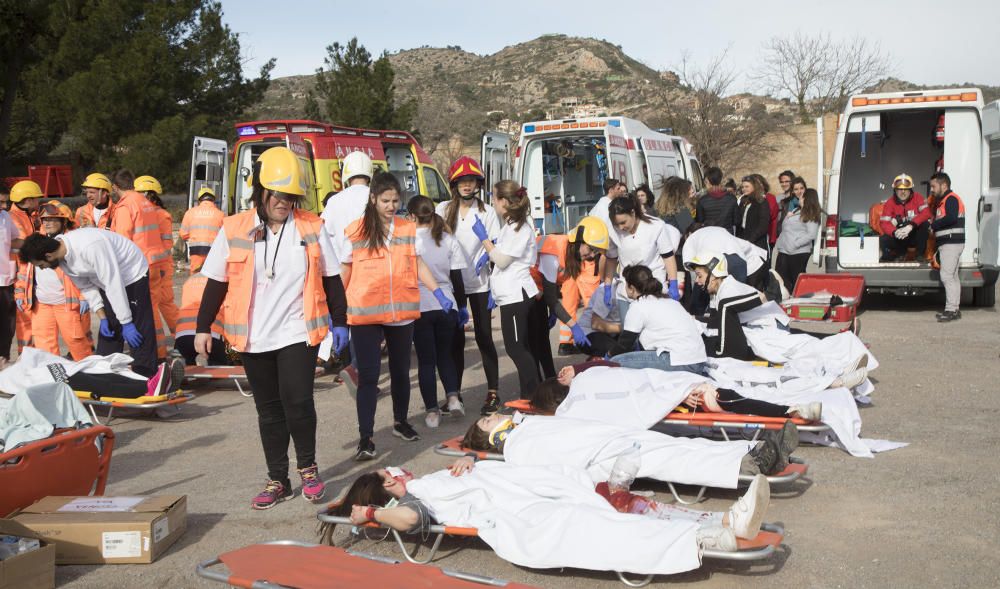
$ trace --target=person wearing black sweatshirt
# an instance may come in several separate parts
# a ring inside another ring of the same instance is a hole
[[[706,170],[705,179],[709,185],[707,192],[700,196],[697,203],[695,221],[704,226],[715,226],[722,227],[734,235],[738,224],[738,204],[736,198],[723,187],[723,172],[717,167],[711,167]]]
[[[769,245],[768,241],[770,224],[770,210],[766,200],[764,188],[756,176],[744,176],[741,183],[742,196],[739,202],[739,214],[735,235],[759,247],[765,251],[769,251]]]
[[[946,301],[944,311],[935,316],[940,323],[952,321],[962,318],[959,308],[961,289],[959,270],[960,258],[965,246],[965,210],[963,202],[959,196],[952,191],[950,177],[943,171],[932,176],[930,182],[930,190],[937,204],[931,229],[935,235],[940,266],[939,275],[944,287]]]

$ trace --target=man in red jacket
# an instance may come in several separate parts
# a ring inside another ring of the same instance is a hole
[[[899,256],[906,256],[906,260],[913,260],[925,251],[929,233],[929,224],[932,214],[922,195],[913,191],[913,179],[904,173],[897,176],[893,182],[893,195],[884,203],[880,220],[882,235],[880,236],[881,262],[895,262]],[[907,255],[910,248],[914,250],[914,256]]]

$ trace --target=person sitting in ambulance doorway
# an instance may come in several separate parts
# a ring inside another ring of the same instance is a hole
[[[923,257],[929,234],[929,224],[932,214],[923,196],[913,191],[913,182],[910,176],[904,173],[895,177],[893,184],[893,195],[884,203],[879,221],[882,233],[879,239],[881,252],[880,262],[913,261]]]

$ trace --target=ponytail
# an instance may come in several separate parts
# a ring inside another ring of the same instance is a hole
[[[530,202],[527,194],[527,190],[516,182],[511,180],[502,180],[494,186],[494,198],[502,198],[507,202],[506,213],[506,219],[507,223],[516,225],[515,229],[520,230],[527,221],[530,211]]]
[[[626,284],[634,289],[639,293],[639,297],[646,296],[651,296],[659,298],[666,298],[663,292],[663,284],[653,275],[651,270],[647,266],[639,265],[633,265],[625,268],[622,275],[626,282]]]
[[[441,241],[445,232],[450,232],[447,227],[443,218],[435,212],[433,201],[429,198],[423,195],[419,195],[411,198],[408,202],[406,207],[409,214],[421,225],[430,225],[430,233],[432,238],[437,246],[441,246]]]

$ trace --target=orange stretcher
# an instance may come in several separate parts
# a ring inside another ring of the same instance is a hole
[[[103,495],[108,475],[115,436],[111,429],[101,424],[81,429],[57,429],[51,437],[29,443],[0,455],[0,517],[4,517],[47,496],[70,496]]]
[[[373,530],[393,536],[404,557],[410,562],[416,564],[424,564],[432,562],[445,536],[478,538],[477,528],[436,525],[428,526],[426,534],[416,534],[417,539],[413,549],[407,549],[398,531],[375,522],[368,522],[360,526],[354,526],[347,517],[335,516],[328,513],[340,504],[334,502],[317,512],[317,518],[322,524],[343,525],[362,531]],[[707,550],[702,551],[703,559],[723,560],[745,562],[762,560],[770,557],[782,543],[784,530],[779,525],[763,523],[761,530],[753,540],[737,539],[738,552],[730,552]],[[628,579],[623,572],[616,572],[619,579],[629,587],[643,587],[652,581],[654,575],[648,575],[639,580]],[[424,539],[435,537],[426,557],[418,560],[416,557]],[[332,531],[324,533],[324,541],[332,544]]]
[[[135,398],[121,398],[106,396],[84,391],[74,391],[75,396],[87,407],[96,424],[100,422],[94,407],[108,407],[107,424],[110,424],[114,416],[114,409],[119,408],[137,409],[152,412],[161,407],[183,404],[191,400],[195,397],[193,393],[174,392],[166,395],[150,396],[143,396]]]
[[[402,562],[389,558],[345,550],[341,548],[290,541],[279,541],[252,545],[229,552],[199,564],[195,572],[203,578],[246,589],[278,589],[283,588],[306,589],[352,588],[407,589],[415,588],[454,589],[473,589],[483,585],[516,589],[532,589],[526,585],[511,583],[495,578],[442,569],[435,567]],[[222,564],[228,569],[228,573],[213,569]]]
[[[191,383],[199,381],[203,382],[220,381],[232,381],[239,393],[246,397],[252,397],[253,395],[249,388],[245,390],[242,386],[241,381],[246,379],[246,374],[243,366],[185,366],[185,373],[184,382]],[[323,367],[317,367],[316,372],[316,376],[322,376],[324,372]]]

